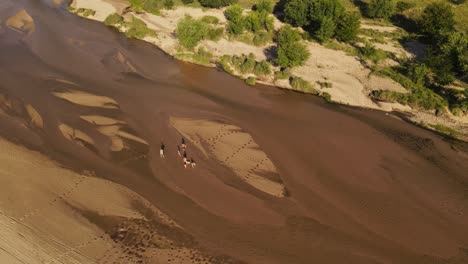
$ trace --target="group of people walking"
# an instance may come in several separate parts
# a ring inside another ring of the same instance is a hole
[[[187,153],[186,151],[187,145],[184,138],[182,138],[181,145],[177,145],[177,150],[179,157],[182,157],[183,155],[183,164],[185,168],[190,167],[195,168],[196,164],[193,158],[187,158]],[[160,157],[163,158],[165,157],[164,153],[165,149],[165,147],[164,143],[161,144],[160,153]]]

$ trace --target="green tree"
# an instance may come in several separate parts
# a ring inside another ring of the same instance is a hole
[[[452,2],[454,4],[459,5],[463,4],[468,0],[450,0],[450,2]]]
[[[283,68],[290,68],[303,65],[306,60],[310,57],[310,53],[305,46],[298,41],[302,39],[301,38],[300,34],[289,26],[285,26],[279,31],[277,39],[278,45],[276,63]]]
[[[465,76],[468,72],[468,39],[467,35],[461,32],[452,32],[445,36],[446,40],[437,48],[435,52],[439,54],[443,54],[444,56],[448,57],[452,64],[454,69],[459,75],[461,77]]]
[[[333,35],[336,27],[335,23],[331,17],[325,17],[321,20],[319,29],[315,32],[315,35],[318,40],[323,43],[324,42],[330,39]]]
[[[190,4],[194,2],[194,0],[182,0],[182,3],[185,4]]]
[[[344,8],[339,0],[309,0],[309,19],[313,22],[321,22],[325,18],[331,19],[334,22],[336,22],[340,16],[344,13],[345,9]]]
[[[373,18],[384,18],[386,19],[390,17],[394,14],[396,5],[395,4],[393,0],[371,0],[367,7],[366,8],[366,16]]]
[[[432,40],[437,42],[440,40],[441,36],[448,32],[453,31],[455,23],[454,14],[450,5],[446,3],[440,2],[434,2],[436,3],[429,4],[424,10],[419,22],[420,27],[422,32],[432,39]]]
[[[309,25],[310,22],[308,18],[309,14],[309,1],[305,0],[289,0],[285,5],[284,10],[285,20],[292,25],[301,27]]]
[[[265,12],[270,14],[273,12],[274,8],[273,2],[270,0],[258,0],[255,5],[255,9],[256,11],[262,13],[260,12]]]
[[[199,20],[196,20],[189,16],[186,16],[178,22],[176,30],[177,35],[179,39],[180,44],[185,47],[189,49],[193,49],[206,35],[208,31],[208,25]]]
[[[359,13],[358,12],[355,12],[351,13],[344,13],[338,20],[336,30],[335,32],[336,38],[342,41],[346,41],[347,42],[355,40],[359,32],[360,26],[360,21],[361,17]]]

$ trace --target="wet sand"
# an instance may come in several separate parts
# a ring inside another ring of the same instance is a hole
[[[66,245],[77,243],[80,247],[55,247],[48,254],[59,263],[161,263],[230,263],[468,263],[468,155],[466,143],[448,141],[433,133],[414,126],[385,113],[328,104],[316,97],[262,86],[248,87],[240,80],[214,69],[200,67],[176,61],[149,44],[129,39],[99,23],[77,17],[49,1],[6,1],[0,3],[0,18],[8,18],[25,9],[34,21],[34,32],[24,33],[6,28],[0,34],[0,137],[31,150],[8,146],[1,150],[8,154],[10,149],[25,153],[32,150],[60,167],[84,176],[115,184],[139,197],[137,202],[115,202],[113,196],[104,194],[103,204],[94,205],[77,189],[78,196],[60,198],[60,205],[38,210],[61,193],[60,188],[39,196],[8,192],[1,204],[2,223],[19,221],[32,231],[54,234],[54,239]],[[239,173],[258,160],[258,153],[263,153],[275,169],[275,176],[264,172],[256,175],[282,184],[285,190],[282,194],[269,192],[250,182]],[[2,181],[12,182],[1,187],[23,185],[26,190],[43,190],[43,185],[27,179],[36,176],[10,166],[15,161],[7,154],[0,165]],[[197,136],[201,148],[189,140],[188,154],[198,162],[195,169],[184,169],[176,151],[182,132]],[[177,127],[170,121],[175,118],[181,120],[197,120],[230,127],[229,131],[199,133],[194,129]],[[77,227],[86,225],[90,239],[98,236],[100,247],[90,247],[84,238],[65,232]],[[45,219],[54,217],[56,213],[69,220],[79,216],[79,224],[56,223],[65,230],[54,231]],[[4,249],[0,255],[6,254],[21,259],[24,252]],[[166,159],[158,157],[161,141],[166,145]],[[48,263],[33,257],[22,261],[28,263]],[[39,218],[26,221],[20,218],[32,213]],[[247,136],[227,136],[232,129]],[[167,224],[155,211],[165,215],[173,224]],[[74,260],[65,258],[71,252],[80,253]],[[21,174],[26,180],[16,180],[15,174]],[[5,206],[10,201],[20,201],[14,206]],[[129,253],[129,248],[136,248],[138,253]],[[101,192],[98,184],[92,193]],[[106,205],[120,210],[105,210]],[[0,237],[8,230],[2,227]],[[59,177],[63,172],[50,172]],[[242,162],[226,162],[228,158]]]

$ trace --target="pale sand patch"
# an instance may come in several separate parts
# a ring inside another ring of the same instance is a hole
[[[111,151],[121,151],[125,146],[123,139],[126,139],[141,143],[142,144],[148,145],[148,142],[141,138],[126,132],[120,130],[121,126],[117,125],[105,125],[107,126],[102,126],[97,129],[100,133],[109,137],[111,141],[111,148],[110,146]]]
[[[25,106],[26,110],[26,111],[31,119],[31,123],[35,126],[39,128],[43,128],[44,126],[44,121],[42,120],[42,116],[35,110],[33,106],[29,104]]]
[[[77,129],[75,129],[65,124],[60,124],[59,127],[59,129],[64,137],[69,140],[72,141],[81,140],[88,143],[92,145],[94,145],[94,141],[93,140],[90,136],[83,132]]]
[[[27,12],[24,8],[17,13],[13,16],[7,19],[6,23],[5,23],[7,27],[20,33],[30,34],[30,33],[34,32],[35,29],[35,25],[33,19]]]
[[[71,81],[63,79],[57,78],[53,80],[55,80],[55,81],[67,84],[71,84],[72,85],[77,86],[79,85]]]
[[[284,195],[284,187],[279,176],[276,168],[271,161],[255,142],[251,136],[238,127],[207,120],[197,120],[171,117],[170,121],[171,125],[175,128],[194,145],[202,150],[205,155],[210,152],[221,162],[232,169],[240,178],[257,189],[269,194],[280,197]],[[277,181],[274,181],[266,176],[266,174],[272,174]],[[208,149],[204,148],[202,143],[208,144]]]
[[[118,108],[118,103],[114,100],[108,97],[96,95],[80,91],[74,90],[69,90],[65,92],[53,92],[54,96],[61,98],[73,103],[84,106],[95,107],[114,109]]]
[[[291,72],[293,75],[298,76],[314,84],[319,81],[332,83],[332,87],[322,89],[316,85],[316,89],[329,93],[333,101],[351,105],[362,106],[370,108],[380,108],[368,97],[368,93],[363,83],[367,78],[369,71],[360,62],[357,57],[349,56],[343,51],[328,49],[316,43],[310,43],[308,46],[311,56],[306,62],[304,66],[294,68]]]
[[[236,55],[237,56],[253,54],[256,60],[259,61],[265,60],[267,59],[264,51],[268,46],[259,47],[251,45],[238,41],[228,40],[223,38],[217,42],[209,41],[203,41],[202,46],[209,50],[213,55],[218,56],[228,55],[232,56]]]
[[[110,125],[121,124],[125,124],[126,122],[112,118],[103,116],[95,115],[89,115],[85,116],[80,116],[80,118],[90,123],[98,125]]]
[[[89,9],[96,11],[94,15],[88,16],[87,18],[99,21],[104,21],[107,17],[108,16],[114,13],[116,13],[117,9],[111,4],[103,0],[73,0],[73,1],[70,6],[76,9],[82,8]]]
[[[397,30],[399,28],[392,26],[383,26],[368,24],[364,22],[361,22],[361,28],[366,29],[370,29],[379,31],[384,32],[393,32]]]

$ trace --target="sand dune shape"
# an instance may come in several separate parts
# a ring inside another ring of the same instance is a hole
[[[93,107],[105,108],[110,109],[118,109],[118,103],[114,100],[108,97],[96,95],[80,91],[74,90],[69,90],[65,92],[53,92],[54,96],[64,99],[72,103],[84,106]]]
[[[33,32],[34,32],[35,26],[33,19],[27,12],[26,10],[22,9],[17,13],[13,16],[7,19],[6,23],[5,23],[8,28],[17,32],[25,34],[29,34]]]
[[[112,118],[103,116],[95,115],[88,115],[84,116],[80,116],[80,118],[90,123],[97,125],[111,125],[122,124],[126,124],[126,122]]]
[[[25,106],[27,112],[31,120],[31,124],[39,128],[43,128],[43,121],[42,117],[39,113],[34,107],[29,104]]]
[[[112,143],[110,149],[113,151],[120,151],[124,148],[124,144],[123,139],[126,139],[134,141],[143,144],[148,145],[148,144],[145,140],[141,138],[121,130],[121,126],[117,125],[109,125],[105,126],[98,127],[98,131],[104,135],[108,136],[111,140]]]
[[[200,149],[206,154],[208,151],[214,154],[215,158],[222,162],[229,167],[243,180],[257,189],[269,194],[280,197],[284,196],[284,187],[275,166],[271,161],[255,142],[251,136],[240,128],[235,126],[207,120],[197,120],[171,117],[170,121],[172,126],[174,127],[193,144]],[[275,175],[267,178],[267,174]],[[203,146],[208,146],[207,149]]]
[[[76,129],[73,128],[63,123],[59,125],[59,129],[64,137],[69,140],[71,141],[75,141],[80,142],[80,141],[90,143],[88,144],[94,145],[94,142],[92,138],[88,135],[80,130]]]

